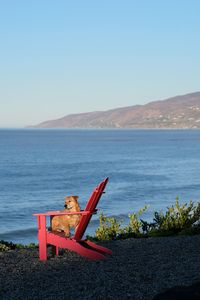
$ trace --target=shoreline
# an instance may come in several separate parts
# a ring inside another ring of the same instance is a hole
[[[177,236],[121,240],[98,243],[106,246],[112,250],[114,254],[105,261],[89,261],[75,253],[67,251],[61,256],[51,258],[45,262],[40,262],[38,258],[38,249],[18,249],[0,253],[0,296],[1,300],[20,299],[52,299],[57,298],[62,300],[67,299],[136,299],[149,300],[158,294],[178,285],[189,285],[200,282],[200,264],[199,253],[200,235],[192,236]]]

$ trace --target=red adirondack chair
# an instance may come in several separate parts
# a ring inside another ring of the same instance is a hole
[[[66,213],[68,212],[51,211],[44,213],[38,213],[33,216],[37,216],[38,222],[38,229],[39,251],[39,256],[40,260],[47,260],[47,244],[51,244],[54,254],[58,255],[59,248],[66,248],[88,258],[92,260],[100,260],[106,258],[105,254],[112,254],[111,250],[96,244],[88,240],[82,238],[84,234],[92,215],[97,213],[96,207],[109,179],[105,178],[94,190],[89,199],[86,205],[85,209],[79,212],[74,212]],[[66,237],[61,233],[57,233],[46,230],[46,217],[49,216],[50,217],[62,215],[70,215],[72,214],[81,214],[81,218],[79,223],[75,231],[74,236],[70,237]]]

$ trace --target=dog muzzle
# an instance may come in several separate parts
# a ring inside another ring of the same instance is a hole
[[[67,207],[69,206],[65,204],[64,206],[66,210],[67,208],[69,210],[73,208],[74,207]]]

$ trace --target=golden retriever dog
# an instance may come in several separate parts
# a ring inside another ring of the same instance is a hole
[[[69,237],[70,235],[70,228],[76,228],[79,223],[81,215],[62,215],[60,216],[54,216],[51,221],[51,223],[52,231],[56,231],[59,232],[64,231],[66,237]],[[77,196],[69,196],[65,197],[65,206],[64,204],[65,209],[60,212],[78,212],[80,211],[80,207],[77,200],[78,200],[79,197]]]

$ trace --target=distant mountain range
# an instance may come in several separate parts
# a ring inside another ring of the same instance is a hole
[[[67,115],[59,119],[46,121],[34,126],[27,126],[30,128],[164,128],[200,128],[200,91],[195,93],[192,93],[162,100],[151,102],[145,105],[137,105],[109,110]]]

